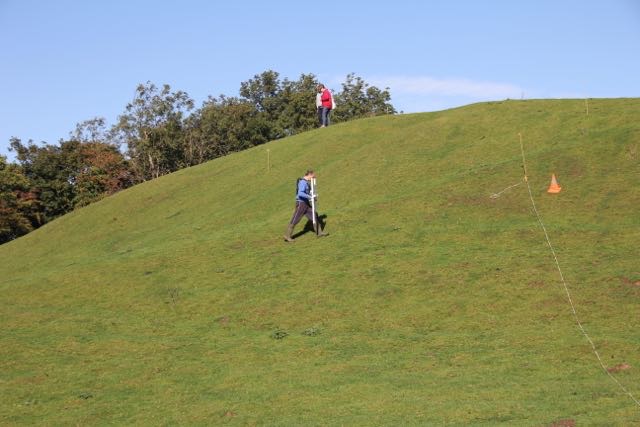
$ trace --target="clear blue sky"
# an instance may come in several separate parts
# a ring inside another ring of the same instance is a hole
[[[237,96],[240,83],[269,68],[295,80],[303,73],[311,73],[336,90],[350,71],[381,88],[389,85],[395,107],[406,112],[433,111],[474,102],[509,98],[608,97],[640,97],[640,0],[555,0],[346,1],[172,1],[0,0],[0,155],[13,156],[7,152],[9,137],[53,143],[67,137],[77,123],[100,115],[112,126],[134,95],[136,85],[147,81],[185,91],[199,104],[210,95]]]

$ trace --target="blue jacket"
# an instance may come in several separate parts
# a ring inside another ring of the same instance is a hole
[[[309,182],[304,179],[300,179],[298,182],[298,186],[297,190],[296,201],[301,201],[310,202],[311,198],[310,191],[311,191]]]

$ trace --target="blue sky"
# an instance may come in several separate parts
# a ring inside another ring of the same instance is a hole
[[[337,91],[350,71],[381,88],[390,86],[393,105],[406,112],[433,111],[480,101],[516,98],[640,97],[640,0],[434,1],[326,1],[322,2],[286,1],[138,1],[0,0],[0,155],[8,155],[9,137],[53,143],[67,137],[77,123],[97,116],[106,118],[108,125],[114,124],[134,95],[136,86],[147,81],[185,91],[199,104],[210,95],[238,96],[239,84],[270,68],[284,77],[297,80],[301,73],[312,73]]]

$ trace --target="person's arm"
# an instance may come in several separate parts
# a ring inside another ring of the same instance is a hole
[[[298,194],[297,192],[298,197],[303,199],[310,200],[311,200],[311,197],[306,191],[308,185],[307,181],[303,179],[299,181],[298,186]]]
[[[327,89],[322,93],[321,100],[324,102],[329,101],[331,98],[331,94],[329,90]]]

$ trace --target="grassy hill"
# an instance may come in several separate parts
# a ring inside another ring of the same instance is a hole
[[[538,100],[483,103],[441,112],[371,118],[301,134],[223,158],[140,185],[65,216],[16,241],[0,246],[0,423],[6,424],[397,425],[438,424],[583,425],[640,424],[640,407],[602,370],[588,342],[578,329],[547,242],[535,216],[526,186],[516,186],[493,199],[489,196],[521,181],[524,175],[518,133],[522,133],[532,194],[552,241],[579,316],[611,372],[636,398],[640,397],[640,212],[640,99],[590,100],[587,115],[584,100]],[[293,245],[281,240],[293,210],[295,180],[310,166],[317,171],[321,213],[326,214],[329,237],[318,239],[312,233],[300,234]],[[545,193],[554,172],[564,189],[557,196]],[[267,172],[267,148],[272,166]]]

